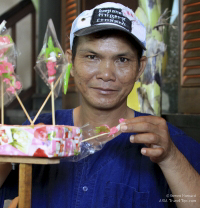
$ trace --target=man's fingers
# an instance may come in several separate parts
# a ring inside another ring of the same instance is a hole
[[[159,127],[155,125],[150,123],[137,123],[133,124],[121,124],[120,128],[122,132],[125,132],[129,133],[127,132],[142,133],[154,133],[160,135],[160,136],[165,135],[166,131],[163,129],[157,128]]]
[[[141,150],[141,154],[142,154],[151,158],[157,158],[161,156],[164,152],[164,149],[162,148],[142,148]]]
[[[143,134],[131,135],[130,138],[130,142],[133,143],[142,143],[151,145],[152,144],[160,144],[160,138],[157,134],[149,133],[145,133]]]
[[[124,120],[124,122],[122,123],[129,124],[141,123],[145,122],[150,123],[155,125],[159,125],[166,126],[166,120],[160,117],[154,116],[139,116],[141,117],[137,117],[130,119]]]

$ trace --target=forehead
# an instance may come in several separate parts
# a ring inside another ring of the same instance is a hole
[[[137,48],[134,43],[136,42],[132,40],[134,39],[125,33],[117,31],[110,31],[108,32],[101,32],[95,33],[88,35],[78,37],[78,46],[82,46],[88,44],[86,45],[92,44],[94,47],[94,44],[97,44],[98,46],[98,42],[100,44],[106,42],[110,43],[111,45],[111,47],[114,41],[119,47],[123,45],[123,47],[125,47],[129,48],[133,51],[136,52],[137,50]],[[108,41],[108,40],[112,40],[113,41]]]

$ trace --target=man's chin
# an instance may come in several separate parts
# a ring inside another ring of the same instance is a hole
[[[116,102],[108,103],[103,102],[99,103],[94,103],[93,102],[92,107],[98,110],[104,110],[105,111],[106,110],[107,111],[115,109],[118,107],[118,103]]]

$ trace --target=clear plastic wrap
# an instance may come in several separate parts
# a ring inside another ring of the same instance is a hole
[[[15,99],[15,95],[20,93],[22,89],[22,85],[20,80],[18,76],[15,74],[14,70],[16,66],[16,59],[18,54],[13,41],[8,31],[5,26],[6,22],[7,21],[3,21],[0,26],[0,69],[1,83],[2,81],[1,87],[3,87],[4,101],[4,105],[7,105]]]
[[[48,23],[43,43],[43,46],[39,55],[37,58],[35,69],[36,71],[44,81],[51,90],[51,84],[55,82],[62,73],[62,72],[66,70],[67,66],[67,62],[66,58],[57,38],[56,32],[53,23],[51,19],[48,22]],[[54,94],[55,98],[58,97],[62,84],[62,78],[59,83],[56,87],[54,91]]]
[[[98,127],[92,127],[91,125],[87,124],[80,128],[81,130],[82,136],[82,140],[80,143],[80,153],[72,156],[70,157],[65,158],[65,160],[69,161],[76,162],[90,155],[95,153],[95,152],[99,151],[103,148],[105,144],[114,138],[117,132],[118,133],[120,130],[120,126],[124,121],[124,119],[122,117],[119,121],[119,125],[115,126],[111,128],[107,125],[103,125]]]

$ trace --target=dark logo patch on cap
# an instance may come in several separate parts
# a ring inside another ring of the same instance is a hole
[[[95,9],[93,13],[93,15],[91,21],[91,25],[94,25],[102,23],[111,23],[117,25],[119,25],[123,27],[127,30],[131,32],[131,22],[128,18],[124,16],[121,9],[111,8],[102,8],[100,9]]]

